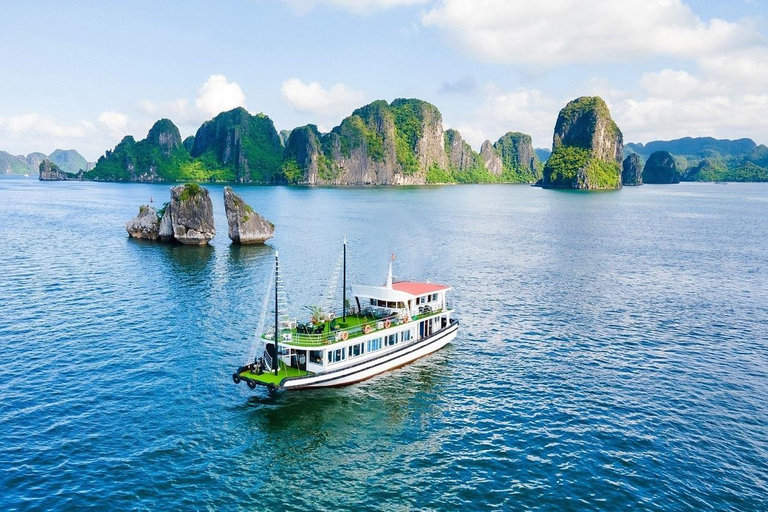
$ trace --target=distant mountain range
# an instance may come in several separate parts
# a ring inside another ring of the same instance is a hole
[[[0,151],[0,174],[38,175],[40,163],[46,159],[57,165],[61,169],[70,173],[76,173],[81,170],[88,171],[94,166],[74,149],[67,150],[57,149],[49,155],[38,152],[31,153],[27,155],[12,155],[4,151]]]
[[[687,137],[668,141],[653,141],[646,144],[627,143],[624,147],[625,156],[634,153],[646,160],[655,152],[664,151],[669,153],[674,157],[675,163],[683,181],[768,181],[768,146],[756,144],[753,140],[747,138],[735,140],[719,139],[708,137],[691,138]]]

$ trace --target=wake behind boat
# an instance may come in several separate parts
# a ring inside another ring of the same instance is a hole
[[[394,282],[390,263],[386,284],[382,286],[355,285],[351,287],[354,303],[350,308],[346,299],[346,240],[343,261],[344,272],[342,309],[339,314],[314,311],[311,320],[303,324],[279,315],[283,300],[278,254],[275,255],[274,328],[261,336],[261,344],[252,363],[242,366],[231,376],[236,384],[244,381],[253,390],[258,384],[272,389],[299,389],[341,386],[361,381],[391,369],[404,365],[441,348],[456,337],[459,322],[451,316],[455,312],[447,306],[446,295],[451,287],[427,282],[403,281]]]

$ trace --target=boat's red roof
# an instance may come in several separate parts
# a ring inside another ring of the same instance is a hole
[[[392,286],[394,290],[405,292],[416,296],[448,289],[449,286],[431,283],[404,281],[392,283]]]

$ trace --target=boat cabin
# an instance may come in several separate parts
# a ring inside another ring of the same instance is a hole
[[[369,311],[386,313],[394,315],[404,315],[410,317],[443,309],[446,305],[446,292],[450,290],[449,286],[431,283],[408,281],[402,281],[383,286],[352,285],[352,291],[358,311]]]

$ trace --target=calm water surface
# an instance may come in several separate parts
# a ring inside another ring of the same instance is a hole
[[[767,510],[768,498],[768,184],[646,186],[609,193],[567,193],[520,186],[345,189],[238,187],[247,202],[277,225],[276,237],[263,247],[232,247],[227,237],[221,186],[210,186],[219,233],[209,248],[171,246],[128,239],[123,226],[151,196],[160,204],[168,198],[167,186],[45,182],[0,178],[0,509],[141,509],[568,510]],[[351,387],[272,395],[232,384],[230,373],[248,357],[276,251],[280,253],[294,316],[306,305],[320,303],[346,233],[349,240],[350,282],[383,282],[390,252],[396,253],[398,276],[449,283],[462,326],[454,344],[414,364]]]

